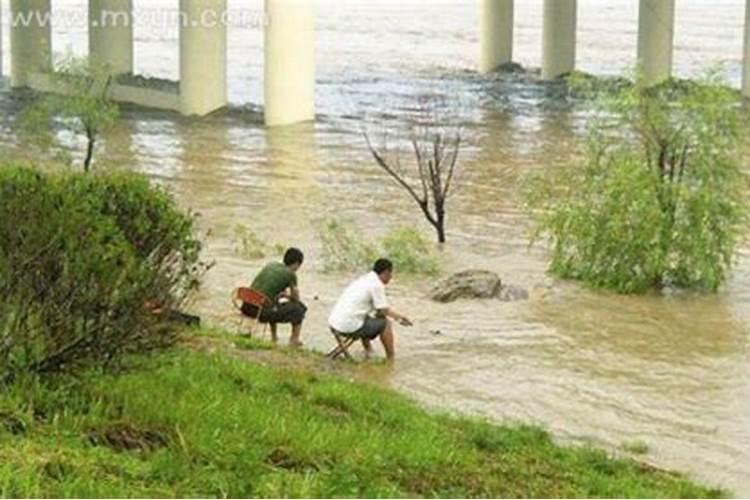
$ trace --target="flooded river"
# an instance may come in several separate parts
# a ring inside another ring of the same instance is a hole
[[[309,347],[322,351],[331,346],[324,319],[349,275],[321,273],[316,225],[329,215],[347,218],[372,236],[398,226],[423,224],[410,202],[371,162],[360,134],[362,123],[402,122],[419,116],[418,101],[437,96],[452,105],[452,118],[464,128],[465,144],[461,157],[464,177],[450,208],[449,244],[441,256],[445,273],[476,267],[497,271],[506,281],[532,289],[532,300],[520,303],[468,302],[437,306],[424,298],[429,282],[402,277],[392,286],[392,302],[415,318],[416,328],[400,332],[398,365],[390,372],[377,367],[363,367],[378,378],[429,405],[510,420],[532,421],[545,425],[559,436],[619,448],[628,441],[648,444],[647,461],[750,495],[750,261],[746,247],[728,287],[716,296],[623,297],[589,291],[545,278],[545,250],[527,247],[528,222],[518,204],[518,181],[530,169],[553,168],[571,159],[576,131],[583,126],[585,115],[561,103],[550,88],[525,77],[480,76],[474,72],[478,50],[478,0],[403,0],[329,0],[320,2],[316,124],[266,131],[259,122],[262,99],[262,32],[253,27],[230,28],[229,78],[231,110],[202,120],[188,120],[166,113],[129,110],[122,125],[110,136],[101,157],[146,173],[173,189],[183,203],[201,213],[201,227],[209,232],[207,254],[217,262],[195,307],[210,321],[231,324],[230,289],[248,279],[262,262],[244,260],[235,253],[234,226],[242,223],[272,241],[300,245],[310,257],[301,274],[302,291],[311,308],[304,337]],[[721,60],[734,84],[739,85],[744,0],[679,0],[675,64],[678,76],[690,76]],[[638,0],[580,0],[579,68],[599,74],[614,74],[634,64]],[[166,78],[177,78],[177,30],[136,26],[136,64],[138,72]],[[529,68],[540,65],[542,0],[518,0],[517,5],[516,59]],[[10,147],[17,142],[12,129],[18,100],[6,91],[0,96],[0,143]],[[65,26],[55,29],[54,50],[86,52],[85,26]],[[230,9],[260,9],[260,0],[229,0]],[[177,4],[169,1],[135,0],[139,10]],[[79,0],[56,0],[55,9],[75,9]]]

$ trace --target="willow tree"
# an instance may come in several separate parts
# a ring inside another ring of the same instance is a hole
[[[546,236],[551,241],[552,255],[549,271],[560,277],[580,280],[592,286],[611,289],[625,293],[635,293],[666,286],[714,291],[725,282],[734,262],[736,247],[744,229],[746,210],[746,180],[741,170],[739,148],[743,127],[739,96],[714,72],[697,82],[685,83],[670,82],[650,88],[638,77],[633,84],[596,97],[596,111],[590,121],[579,159],[574,165],[536,174],[527,187],[527,203],[536,222],[535,237]]]
[[[114,126],[119,118],[119,108],[110,96],[112,76],[107,68],[92,66],[86,58],[67,57],[59,63],[51,73],[51,81],[57,93],[40,95],[25,109],[21,116],[21,128],[32,141],[44,147],[48,147],[54,143],[55,131],[60,128],[68,130],[77,136],[85,136],[86,146],[83,162],[84,171],[90,171],[97,143],[102,134]]]

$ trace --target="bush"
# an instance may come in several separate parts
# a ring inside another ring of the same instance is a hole
[[[44,373],[54,372],[84,364],[107,365],[124,352],[146,350],[169,344],[174,340],[174,330],[166,325],[166,316],[155,313],[180,308],[197,285],[205,267],[199,262],[200,242],[195,238],[193,217],[178,210],[170,196],[141,177],[125,174],[86,176],[78,174],[48,175],[31,168],[6,166],[0,169],[0,376],[7,379],[25,371]]]
[[[392,260],[399,272],[434,275],[439,272],[439,265],[432,246],[425,236],[420,232],[412,228],[404,227],[389,232],[382,241],[382,245],[385,255]]]
[[[258,260],[273,255],[282,255],[285,251],[285,247],[278,243],[269,243],[265,241],[253,231],[244,225],[239,224],[234,227],[235,245],[235,252],[240,258],[251,260]]]
[[[378,249],[360,232],[350,225],[340,220],[332,218],[323,221],[319,233],[323,248],[322,257],[325,272],[338,271],[355,271],[371,265],[378,257]]]
[[[580,280],[590,285],[626,293],[642,292],[655,287],[671,286],[714,291],[728,278],[745,217],[745,179],[739,167],[738,145],[742,130],[736,94],[725,86],[721,78],[711,75],[701,82],[687,85],[664,85],[647,89],[640,80],[598,98],[598,115],[591,121],[583,153],[582,164],[535,176],[527,187],[527,201],[537,224],[537,235],[548,235],[552,243],[551,272],[560,277]]]
[[[61,126],[75,134],[85,136],[87,143],[86,151],[83,162],[84,171],[88,172],[91,167],[96,146],[102,134],[114,127],[120,116],[119,106],[109,97],[112,78],[110,68],[93,66],[88,59],[68,55],[58,63],[50,74],[52,82],[59,93],[41,95],[20,115],[21,130],[33,142],[47,149],[54,141],[53,134],[57,126]]]
[[[411,228],[399,228],[390,232],[379,242],[373,242],[351,225],[336,219],[328,219],[321,225],[320,236],[323,246],[322,258],[325,271],[359,271],[370,268],[377,258],[384,256],[392,260],[397,272],[432,275],[439,273],[439,265],[434,249],[428,239],[420,232]]]

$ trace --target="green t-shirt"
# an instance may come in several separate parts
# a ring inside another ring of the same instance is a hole
[[[257,291],[264,293],[270,300],[274,301],[278,295],[288,288],[297,286],[297,278],[295,273],[282,263],[277,262],[266,265],[256,277],[252,283],[251,288]]]

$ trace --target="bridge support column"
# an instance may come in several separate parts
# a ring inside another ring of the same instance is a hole
[[[647,85],[655,84],[671,77],[673,57],[675,16],[675,0],[640,0],[639,12],[638,59],[639,68]]]
[[[89,0],[89,60],[92,65],[99,68],[104,68],[113,74],[133,73],[133,35],[132,0]]]
[[[11,31],[10,35],[11,51],[11,86],[16,87],[25,87],[30,85],[30,76],[36,72],[47,72],[52,69],[51,46],[51,0],[11,0]]]
[[[265,65],[264,69],[265,120],[266,126],[279,126],[313,120],[315,116],[315,8],[313,0],[265,0],[266,27],[265,32]]]
[[[2,2],[0,2],[0,78],[4,77],[3,76],[3,61],[4,57],[3,46],[3,41],[2,18]]]
[[[480,24],[480,42],[481,46],[479,70],[483,73],[492,72],[503,64],[511,62],[513,54],[514,22],[514,0],[482,0],[482,6]]]
[[[180,0],[180,112],[185,115],[205,115],[227,105],[227,33],[225,20],[228,0]]]
[[[575,69],[576,48],[577,12],[577,0],[544,0],[543,27],[542,79],[552,79],[571,72]]]
[[[746,7],[745,29],[744,44],[744,59],[743,84],[743,95],[748,98],[750,98],[750,0],[747,0]]]

